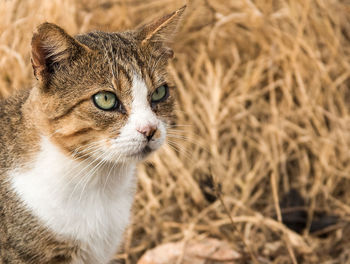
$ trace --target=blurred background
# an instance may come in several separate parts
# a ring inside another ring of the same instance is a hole
[[[169,134],[167,146],[139,167],[139,186],[133,210],[133,221],[125,235],[125,242],[116,257],[121,263],[134,264],[146,250],[167,242],[200,240],[210,236],[225,241],[241,255],[234,263],[350,263],[350,136],[350,2],[346,0],[188,0],[187,12],[181,28],[173,44],[176,57],[168,67],[177,89],[176,122]],[[131,28],[175,10],[185,4],[186,0],[25,0],[0,0],[0,96],[7,97],[16,90],[30,87],[34,79],[30,63],[30,43],[32,34],[37,25],[45,21],[56,23],[72,35],[92,30],[119,31]]]

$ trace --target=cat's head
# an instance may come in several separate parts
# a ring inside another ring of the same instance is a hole
[[[53,24],[45,23],[39,26],[32,40],[32,64],[38,83],[32,91],[31,98],[31,103],[36,105],[38,110],[38,126],[42,133],[68,154],[81,158],[92,158],[117,162],[138,161],[160,147],[165,140],[167,125],[173,115],[172,111],[174,99],[173,87],[167,76],[166,68],[168,61],[173,55],[172,50],[168,47],[168,43],[175,33],[185,7],[175,12],[134,30],[118,33],[93,32],[72,37],[59,27]]]

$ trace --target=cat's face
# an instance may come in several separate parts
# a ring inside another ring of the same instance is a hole
[[[138,30],[122,33],[110,33],[96,32],[80,35],[73,39],[57,26],[48,23],[41,25],[33,38],[33,67],[39,82],[36,103],[40,104],[41,122],[40,126],[44,133],[57,145],[68,154],[81,159],[90,158],[101,160],[121,163],[140,160],[159,148],[165,140],[167,124],[171,119],[174,99],[173,88],[166,74],[166,67],[172,52],[158,39],[161,32],[156,31],[162,23],[177,22],[177,12]]]

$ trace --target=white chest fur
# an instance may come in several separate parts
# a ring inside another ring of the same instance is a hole
[[[76,263],[107,263],[116,251],[129,219],[129,214],[133,199],[135,187],[135,164],[125,164],[116,166],[112,164],[90,164],[86,162],[74,161],[64,155],[47,139],[43,138],[41,151],[28,170],[23,171],[19,170],[12,171],[10,175],[12,186],[21,199],[42,222],[46,226],[57,234],[80,242],[84,253],[81,260]]]

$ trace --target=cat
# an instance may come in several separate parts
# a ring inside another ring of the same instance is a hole
[[[183,17],[185,6],[178,10],[157,20],[133,30],[118,33],[92,32],[72,37],[56,24],[42,23],[33,34],[31,48],[31,61],[36,81],[32,89],[24,90],[0,102],[0,264],[58,263],[81,264],[104,264],[110,261],[117,250],[128,222],[136,186],[135,165],[157,149],[165,142],[167,128],[173,114],[174,88],[166,72],[166,66],[174,54],[168,44],[173,37]]]

